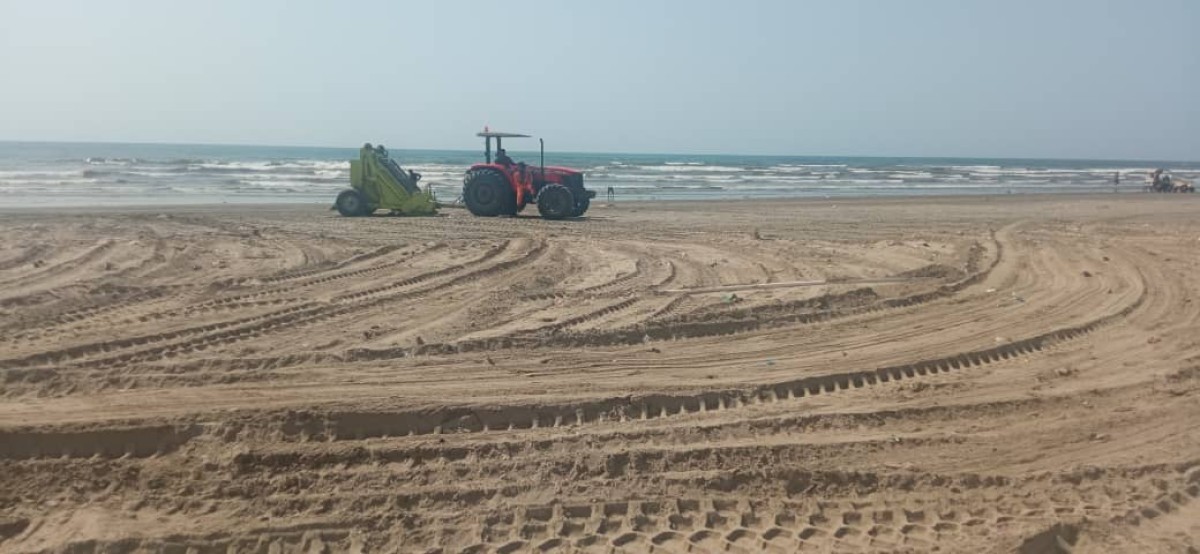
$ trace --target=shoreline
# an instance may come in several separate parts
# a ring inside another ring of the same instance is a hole
[[[1115,185],[1124,193],[1141,191],[1145,177],[1157,167],[1168,167],[1175,178],[1200,181],[1200,163],[1118,162],[1044,159],[884,158],[785,156],[626,155],[559,153],[546,162],[583,172],[585,185],[604,200],[611,186],[621,203],[754,200],[771,201],[796,198],[833,199],[892,197],[978,196],[1112,193]],[[227,146],[197,147],[161,145],[31,145],[13,150],[12,145],[0,145],[0,203],[9,208],[216,204],[324,204],[350,185],[349,162],[358,152],[352,149],[319,151],[278,147]],[[482,151],[392,151],[403,168],[421,173],[438,198],[450,202],[461,194],[464,171],[483,160]],[[1112,183],[1118,174],[1123,184]]]
[[[820,197],[813,196],[701,198],[671,199],[667,200],[618,198],[613,202],[606,202],[600,194],[593,202],[593,209],[609,209],[624,206],[664,208],[668,209],[672,206],[703,206],[717,204],[740,205],[771,204],[817,205],[832,202],[847,204],[897,204],[929,202],[934,203],[979,201],[986,202],[1005,201],[1024,202],[1032,199],[1049,200],[1076,199],[1080,201],[1121,198],[1189,198],[1196,194],[1166,194],[1146,192],[1140,189],[1115,192],[1077,192],[945,194],[879,195],[855,195]],[[112,213],[163,210],[196,211],[208,212],[215,210],[293,209],[300,210],[330,208],[333,203],[332,194],[327,205],[316,201],[215,202],[143,203],[87,205],[82,204],[50,205],[6,205],[0,202],[0,213],[44,212],[49,213],[84,212],[93,213],[100,211]],[[466,210],[463,206],[445,205],[441,209]],[[385,216],[382,209],[375,217]],[[521,215],[527,217],[530,211]]]

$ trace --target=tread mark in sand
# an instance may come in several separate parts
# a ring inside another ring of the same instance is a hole
[[[633,271],[619,275],[609,281],[575,291],[575,293],[584,295],[595,294],[618,286],[640,276],[644,271],[645,260],[640,257],[635,260],[635,266]]]
[[[561,330],[588,322],[616,312],[625,310],[632,306],[638,302],[638,298],[629,298],[619,302],[576,316],[543,326],[533,329],[522,331],[518,335],[532,335],[547,332],[553,333]]]
[[[1040,352],[1053,345],[1085,336],[1106,325],[1125,317],[1143,303],[1147,293],[1144,287],[1138,299],[1119,311],[1077,326],[1062,328],[1008,344],[895,366],[809,377],[760,386],[752,389],[715,391],[693,395],[649,395],[637,398],[606,399],[555,406],[514,405],[491,408],[448,408],[435,411],[401,412],[328,412],[322,431],[337,440],[355,440],[368,437],[399,436],[529,429],[621,421],[656,419],[764,403],[795,400],[805,397],[967,369]]]
[[[1003,244],[993,238],[996,254],[989,266],[948,285],[944,285],[934,290],[897,298],[882,299],[868,305],[839,309],[819,309],[825,303],[840,299],[856,303],[865,294],[874,295],[872,289],[858,289],[844,293],[794,303],[793,309],[809,308],[819,310],[810,312],[794,312],[772,315],[779,307],[768,305],[751,308],[738,319],[727,320],[704,318],[693,319],[686,314],[678,318],[668,319],[663,316],[677,309],[689,296],[685,293],[679,302],[666,306],[662,314],[645,319],[641,324],[602,331],[598,333],[557,333],[550,338],[540,337],[533,339],[527,334],[514,335],[440,344],[429,344],[412,351],[392,349],[372,352],[364,348],[355,352],[359,355],[366,355],[368,359],[385,359],[390,351],[404,356],[428,354],[447,354],[508,348],[519,346],[530,348],[543,347],[591,347],[641,344],[647,336],[652,340],[674,340],[729,335],[791,325],[802,325],[828,321],[840,318],[910,307],[953,296],[964,289],[985,279],[1001,261]],[[557,294],[537,296],[543,298],[560,297]],[[977,259],[967,265],[978,266]],[[972,251],[983,251],[981,247]]]
[[[192,328],[133,338],[78,346],[60,350],[44,352],[20,358],[0,361],[0,367],[17,367],[74,360],[88,355],[164,341],[201,333],[209,333],[191,340],[78,363],[78,367],[103,367],[155,360],[204,349],[217,344],[223,345],[260,336],[265,332],[318,322],[354,311],[362,302],[347,303],[342,306],[328,306],[308,302],[266,314]],[[469,279],[508,268],[537,256],[544,250],[544,243],[540,243],[520,257],[462,275],[440,284],[422,290],[392,294],[381,299],[373,299],[373,303],[431,291],[461,283]],[[419,283],[475,265],[498,255],[502,248],[496,248],[474,261],[435,271],[387,286],[392,289]]]
[[[934,290],[897,298],[884,299],[865,305],[842,309],[828,308],[829,303],[843,300],[852,304],[862,303],[864,297],[877,298],[871,289],[858,289],[843,293],[795,302],[787,313],[770,316],[769,312],[778,311],[777,307],[768,305],[752,308],[738,320],[698,318],[692,322],[686,315],[679,319],[645,318],[642,323],[618,328],[577,333],[555,325],[546,326],[556,333],[546,336],[529,331],[495,337],[478,338],[449,343],[430,343],[415,348],[357,349],[346,352],[343,361],[362,361],[426,355],[443,355],[514,348],[615,346],[641,344],[647,340],[673,340],[730,335],[764,329],[824,322],[840,318],[913,306],[951,296],[986,277],[1001,259],[998,255],[985,270]],[[663,307],[666,312],[674,310],[689,297],[685,293],[678,302]],[[528,298],[551,298],[559,295],[548,294]],[[800,309],[813,309],[818,311],[794,312]],[[1001,245],[997,242],[997,253]]]

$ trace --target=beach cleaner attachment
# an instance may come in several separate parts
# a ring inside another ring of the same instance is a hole
[[[430,215],[437,212],[437,204],[431,189],[422,190],[418,185],[422,175],[416,172],[403,170],[395,160],[391,159],[384,145],[374,146],[367,142],[360,150],[359,159],[350,161],[351,189],[341,191],[337,196],[334,207],[342,216],[352,217],[369,215],[380,209],[386,209],[401,215]]]

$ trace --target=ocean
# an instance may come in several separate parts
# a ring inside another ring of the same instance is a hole
[[[1175,177],[1194,180],[1200,177],[1200,162],[1097,161],[1087,160],[707,155],[573,153],[547,152],[546,164],[574,167],[585,172],[585,184],[603,199],[611,186],[617,201],[740,198],[832,197],[969,194],[1003,194],[1140,191],[1154,168],[1169,168]],[[349,186],[349,159],[357,157],[357,148],[90,143],[44,143],[0,142],[0,207],[231,203],[300,203],[331,204],[338,190]],[[483,160],[481,151],[392,150],[392,155],[404,168],[420,172],[442,202],[458,198],[464,169]],[[537,152],[510,152],[515,159],[537,165]],[[1121,174],[1120,188],[1114,188],[1114,175]]]

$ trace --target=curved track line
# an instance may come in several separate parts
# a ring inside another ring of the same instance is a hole
[[[339,440],[379,437],[526,429],[657,419],[710,411],[731,409],[754,404],[796,400],[806,397],[968,369],[1040,352],[1051,345],[1079,338],[1130,314],[1144,302],[1147,293],[1145,287],[1134,302],[1119,311],[1079,325],[1061,328],[1003,345],[900,365],[794,379],[745,389],[718,391],[687,395],[665,394],[544,406],[514,405],[495,408],[458,408],[382,413],[358,412],[330,413],[314,427],[298,426],[294,434],[299,437],[326,436]]]

